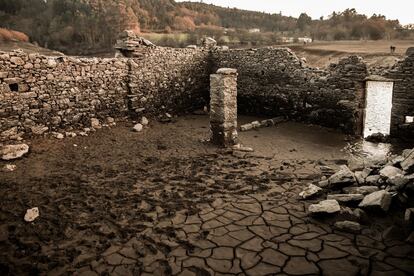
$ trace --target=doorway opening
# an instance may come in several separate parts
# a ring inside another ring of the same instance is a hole
[[[391,126],[391,115],[392,107],[393,89],[394,83],[391,81],[367,81],[366,86],[366,103],[365,110],[363,134],[364,138],[379,133],[385,135],[389,135]]]

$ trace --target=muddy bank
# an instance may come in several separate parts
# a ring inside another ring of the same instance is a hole
[[[31,151],[28,156],[13,163],[18,167],[14,172],[1,172],[0,183],[1,200],[0,205],[0,271],[2,275],[28,274],[39,275],[96,274],[133,275],[142,274],[169,275],[183,272],[198,275],[212,275],[222,273],[260,275],[280,273],[291,274],[328,274],[339,269],[346,275],[408,275],[414,266],[413,247],[399,236],[384,235],[385,230],[403,215],[396,210],[387,217],[373,217],[374,223],[365,224],[361,234],[351,234],[335,230],[329,218],[322,220],[307,217],[306,210],[311,201],[299,201],[298,194],[305,185],[331,173],[326,171],[326,166],[336,169],[349,156],[346,152],[347,140],[343,135],[326,129],[288,122],[275,127],[240,133],[242,143],[255,149],[254,153],[234,153],[218,149],[201,141],[208,135],[208,117],[187,116],[171,124],[151,123],[151,127],[138,134],[131,131],[132,124],[122,124],[113,128],[100,130],[87,137],[68,138],[61,140],[43,138],[31,141]],[[32,223],[24,222],[23,217],[27,208],[39,207],[40,217]],[[252,118],[245,117],[241,122],[249,122]]]

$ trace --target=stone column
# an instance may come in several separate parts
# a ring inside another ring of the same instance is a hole
[[[210,76],[210,120],[211,140],[214,144],[225,147],[237,144],[237,69],[222,68],[217,71],[217,73]]]

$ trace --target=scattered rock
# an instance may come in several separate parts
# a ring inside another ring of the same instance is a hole
[[[407,208],[405,212],[404,218],[405,222],[409,224],[414,223],[414,208]]]
[[[334,224],[335,228],[345,231],[353,233],[359,233],[361,230],[361,226],[359,223],[351,221],[339,221]]]
[[[149,124],[149,120],[145,117],[142,117],[141,119],[141,123],[143,126],[147,126]]]
[[[389,208],[392,200],[391,194],[384,190],[380,190],[372,193],[365,196],[361,203],[360,202],[359,207],[368,208],[374,208],[378,209],[378,208],[384,211],[388,211]]]
[[[319,181],[318,184],[319,187],[324,188],[329,186],[329,180],[321,180],[323,181]]]
[[[17,167],[16,165],[8,164],[6,165],[5,165],[3,170],[7,172],[11,172],[15,171]]]
[[[63,139],[64,139],[64,135],[60,133],[55,132],[51,134],[53,135],[53,137],[60,140]]]
[[[323,190],[319,187],[313,184],[309,184],[309,186],[301,192],[300,191],[299,196],[303,198],[303,199],[307,199],[317,195],[318,194]]]
[[[361,186],[359,187],[347,187],[343,188],[343,190],[345,193],[354,194],[359,194],[366,195],[377,191],[380,189],[376,186]]]
[[[133,131],[137,132],[141,132],[143,129],[143,125],[140,123],[136,124],[133,128]]]
[[[106,119],[108,124],[113,125],[115,124],[115,119],[111,117],[107,117],[107,119]]]
[[[91,127],[95,129],[100,129],[102,127],[99,120],[96,118],[92,118],[91,121]]]
[[[246,147],[240,144],[237,144],[233,146],[232,149],[237,151],[246,152],[254,152],[254,149],[249,147]]]
[[[354,174],[346,165],[342,165],[339,171],[333,175],[328,179],[330,187],[334,189],[337,188],[341,188],[345,186],[349,186],[355,183],[356,181]]]
[[[72,138],[77,136],[78,135],[74,132],[66,132],[65,135],[67,137],[72,137]]]
[[[390,185],[399,187],[403,186],[409,182],[411,180],[403,175],[399,174],[400,175],[397,175],[388,179],[387,181]]]
[[[401,167],[404,171],[411,172],[413,172],[412,171],[414,167],[414,149],[410,149],[412,150],[405,150],[403,153],[403,157],[405,157],[405,159],[400,163]]]
[[[7,161],[17,159],[22,157],[29,152],[29,146],[26,144],[20,144],[18,145],[11,145],[3,146],[0,150],[1,159]]]
[[[4,131],[0,134],[1,137],[6,138],[10,138],[17,135],[18,133],[18,129],[17,127],[13,127],[9,129]]]
[[[249,124],[245,124],[240,126],[240,131],[247,131],[253,129],[253,126],[250,122]]]
[[[370,175],[372,176],[368,176],[365,180],[365,184],[377,185],[381,177],[380,175]]]
[[[325,200],[323,201],[322,201],[317,204],[312,204],[310,205],[308,210],[310,214],[324,214],[322,213],[331,214],[336,213],[340,211],[340,207],[339,203],[335,200]]]
[[[385,166],[384,168],[380,170],[380,176],[388,178],[392,178],[398,175],[402,175],[403,173],[403,171],[395,167],[391,166]]]
[[[32,222],[39,217],[39,210],[36,206],[35,208],[29,209],[26,211],[25,217],[24,215],[24,220],[27,222]]]
[[[31,128],[32,133],[35,135],[43,135],[47,130],[48,132],[49,128],[45,126],[41,126],[41,125],[39,126],[35,126]]]
[[[339,202],[347,203],[352,202],[358,202],[364,199],[364,195],[360,194],[333,194],[327,196],[327,199],[331,199],[335,200]]]

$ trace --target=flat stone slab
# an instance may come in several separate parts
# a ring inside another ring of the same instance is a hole
[[[325,200],[323,201],[322,201],[317,204],[313,204],[309,206],[308,210],[310,214],[323,214],[323,213],[327,214],[331,214],[336,213],[340,211],[340,206],[337,200]]]
[[[333,194],[327,196],[327,199],[331,199],[336,200],[339,202],[347,203],[348,202],[358,202],[364,199],[364,195],[360,194]]]

